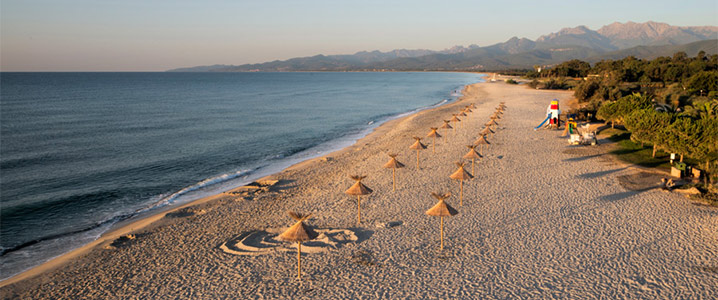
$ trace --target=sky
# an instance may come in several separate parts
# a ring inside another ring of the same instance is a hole
[[[351,1],[217,0],[194,1],[176,0],[1,0],[0,5],[0,71],[162,71],[174,68],[203,65],[256,63],[313,55],[351,54],[366,50],[420,49],[441,50],[457,45],[471,45],[487,46],[505,41],[514,36],[532,39],[569,27],[584,25],[594,30],[614,22],[637,22],[656,21],[678,26],[718,26],[718,0],[653,1],[613,0],[535,1],[425,1],[355,0]]]

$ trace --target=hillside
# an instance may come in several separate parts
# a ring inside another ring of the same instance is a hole
[[[613,23],[602,27],[596,31],[583,26],[562,29],[557,32],[541,36],[535,41],[525,38],[513,37],[505,42],[483,47],[472,45],[467,47],[456,46],[439,51],[420,49],[415,50],[399,49],[386,52],[374,51],[363,51],[347,55],[320,55],[254,64],[201,66],[169,70],[176,72],[249,72],[255,71],[272,72],[295,71],[356,71],[379,70],[404,71],[413,70],[497,70],[530,68],[534,65],[549,65],[572,59],[595,61],[602,59],[620,58],[631,55],[641,58],[651,58],[663,55],[670,55],[677,51],[685,51],[690,55],[702,50],[709,54],[717,54],[718,26],[682,27],[650,21],[645,23]]]

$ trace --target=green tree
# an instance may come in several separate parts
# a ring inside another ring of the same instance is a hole
[[[653,148],[652,155],[655,159],[656,152],[660,145],[661,140],[659,138],[660,133],[666,128],[670,126],[673,119],[672,114],[659,112],[652,108],[644,109],[635,110],[625,118],[625,126],[631,133],[631,139],[639,142],[652,144]]]
[[[703,115],[702,118],[697,121],[697,125],[700,131],[700,141],[694,144],[691,153],[691,157],[701,161],[705,161],[704,169],[706,182],[707,185],[709,178],[713,179],[711,175],[713,173],[710,167],[710,161],[711,159],[715,160],[718,155],[718,117],[714,116]]]
[[[701,71],[692,76],[686,80],[685,86],[691,94],[697,94],[702,93],[706,95],[711,91],[718,91],[718,71]]]
[[[680,155],[680,161],[683,162],[684,156],[694,157],[697,156],[697,149],[700,149],[702,140],[702,132],[699,124],[690,117],[682,117],[676,119],[670,126],[661,131],[660,144],[672,153],[676,153]]]
[[[609,102],[604,102],[599,108],[597,112],[596,117],[603,120],[607,122],[611,122],[611,127],[614,128],[615,123],[618,109],[618,105],[616,101]]]

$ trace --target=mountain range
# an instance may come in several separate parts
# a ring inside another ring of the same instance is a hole
[[[249,72],[256,71],[271,72],[294,71],[424,71],[473,70],[480,71],[530,68],[535,65],[550,65],[573,59],[579,59],[594,62],[604,59],[618,59],[628,56],[651,59],[660,56],[669,56],[678,51],[685,51],[690,57],[702,50],[709,54],[718,54],[718,26],[679,27],[663,23],[649,21],[644,23],[614,23],[606,25],[595,31],[583,26],[562,29],[557,32],[541,36],[535,41],[525,38],[513,37],[505,42],[483,47],[477,45],[463,46],[456,46],[440,51],[421,49],[413,50],[399,49],[386,52],[374,51],[363,51],[348,55],[320,55],[254,64],[201,66],[169,70],[176,72]]]

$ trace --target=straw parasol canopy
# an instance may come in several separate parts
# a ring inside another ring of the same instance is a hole
[[[467,116],[467,115],[463,109],[458,115],[459,116]]]
[[[476,109],[476,107],[475,103],[470,103],[469,106],[471,109]]]
[[[388,154],[391,158],[387,163],[382,166],[385,168],[392,169],[393,187],[393,191],[397,190],[396,189],[396,169],[400,168],[404,168],[404,164],[403,164],[396,159],[397,154]]]
[[[472,111],[471,105],[467,105],[466,107],[465,105],[464,111],[467,113],[471,113]]]
[[[493,134],[494,132],[490,127],[486,127],[480,131],[480,135],[484,135],[484,136]]]
[[[414,143],[408,148],[415,150],[416,150],[416,159],[417,169],[419,169],[419,152],[427,148],[421,141],[422,138],[418,137],[412,137],[415,139],[415,143]]]
[[[433,139],[432,146],[432,153],[435,153],[436,138],[438,138],[442,136],[437,132],[438,130],[438,128],[434,127],[430,127],[431,130],[429,134],[427,134],[427,137],[431,137]]]
[[[458,215],[458,211],[445,202],[445,199],[449,198],[452,195],[449,193],[442,194],[438,193],[432,193],[430,194],[439,201],[433,207],[426,211],[426,214],[432,216],[439,216],[441,221],[440,222],[440,239],[441,243],[440,249],[443,250],[443,238],[444,234],[443,223],[443,217]]]
[[[458,118],[457,114],[452,114],[452,118],[449,120],[452,122],[458,122],[462,121]]]
[[[292,242],[297,242],[297,254],[298,262],[297,269],[298,273],[297,278],[301,280],[301,244],[302,242],[311,240],[316,238],[319,234],[310,227],[303,223],[312,215],[307,213],[306,215],[293,212],[287,212],[291,217],[297,221],[297,222],[277,237],[281,240]]]
[[[480,135],[488,135],[494,133],[494,132],[490,127],[486,127],[480,131]]]
[[[473,176],[464,169],[464,163],[456,162],[458,169],[448,177],[452,178],[451,179],[459,180],[460,182],[460,205],[463,205],[463,181],[466,180],[473,178]]]
[[[361,224],[361,208],[360,201],[361,203],[360,197],[363,195],[367,195],[373,192],[370,188],[367,187],[361,182],[366,176],[353,175],[355,176],[349,176],[356,181],[354,185],[352,185],[349,189],[345,191],[345,194],[358,196],[357,197],[358,212],[357,219],[357,225]]]
[[[488,140],[487,139],[485,134],[482,134],[474,143],[474,145],[479,145],[480,147],[479,155],[482,155],[484,145],[488,145],[487,146],[490,144]]]
[[[493,119],[491,119],[491,120],[484,124],[487,127],[492,127],[497,128],[495,127],[499,124]]]
[[[474,163],[475,165],[475,160],[481,158],[481,156],[480,154],[476,152],[475,147],[477,146],[473,145],[467,145],[468,149],[469,147],[469,152],[462,157],[465,159],[470,159],[472,163],[472,174],[475,174]]]
[[[494,120],[497,119],[501,119],[501,118],[496,111],[495,113],[493,113],[490,117],[490,119]]]

